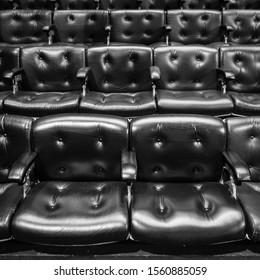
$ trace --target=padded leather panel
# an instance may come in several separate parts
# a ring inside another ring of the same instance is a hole
[[[253,182],[260,181],[260,116],[253,116],[255,117],[237,118],[231,118],[227,120],[227,134],[228,136],[227,151],[236,152],[240,157],[247,165],[249,167],[251,179]]]
[[[117,10],[132,9],[136,9],[138,8],[138,4],[137,1],[129,0],[100,0],[100,9],[109,10]]]
[[[226,26],[232,26],[233,30],[228,37],[228,42],[235,44],[260,44],[260,11],[254,10],[228,10],[223,12],[223,21]]]
[[[111,42],[119,42],[133,44],[140,44],[149,45],[161,41],[165,41],[165,33],[164,28],[165,24],[164,11],[160,10],[122,10],[118,11],[111,11],[111,23],[112,27],[111,36]]]
[[[225,47],[221,48],[221,64],[224,69],[227,69],[233,72],[235,76],[235,80],[229,81],[227,83],[227,90],[232,91],[244,93],[246,92],[251,93],[256,93],[260,92],[260,85],[259,81],[260,71],[260,47],[248,46],[234,46],[232,47]]]
[[[11,230],[11,221],[18,204],[22,198],[22,187],[17,184],[13,183],[7,183],[3,184],[0,184],[0,240],[10,239],[12,235]]]
[[[91,69],[89,80],[89,85],[90,91],[94,91],[107,93],[116,92],[131,92],[150,91],[152,87],[150,76],[150,67],[152,64],[152,51],[149,47],[141,46],[103,46],[105,47],[87,48],[87,64]]]
[[[39,117],[49,115],[63,113],[77,113],[78,111],[79,102],[81,91],[61,92],[42,92],[26,91],[22,91],[8,97],[4,101],[4,110],[6,113],[24,115],[35,117]]]
[[[145,242],[159,243],[164,243],[168,246],[175,244],[194,244],[204,243],[209,244],[240,240],[245,239],[245,222],[243,214],[237,202],[232,196],[227,187],[221,184],[209,182],[210,183],[185,183],[181,184],[175,183],[135,183],[133,187],[133,196],[131,212],[132,222],[132,235],[134,239]]]
[[[210,43],[221,41],[221,32],[220,28],[221,24],[221,12],[217,11],[205,10],[174,10],[167,12],[167,24],[171,26],[172,30],[170,34],[170,41],[177,42],[184,44],[212,44]]]
[[[139,180],[147,181],[166,182],[176,181],[181,182],[190,182],[219,181],[223,166],[223,162],[222,153],[225,148],[225,129],[221,120],[216,118],[197,115],[160,115],[158,116],[150,116],[141,118],[137,118],[132,121],[130,146],[133,151],[136,151],[138,168],[137,176]]]
[[[221,7],[219,1],[220,0],[185,0],[184,5],[183,3],[183,8],[186,9],[208,9],[219,10]]]
[[[25,152],[30,150],[30,134],[32,119],[27,117],[20,116],[6,115],[1,115],[0,118],[0,179],[0,183],[4,183],[8,182],[8,175],[13,163],[17,160],[19,156]]]
[[[203,46],[173,46],[171,47],[159,47],[154,50],[154,64],[160,68],[161,72],[161,78],[158,82],[158,89],[165,89],[177,91],[186,91],[193,90],[197,91],[202,90],[217,89],[217,78],[216,69],[218,66],[218,49],[210,48]]]
[[[52,9],[53,6],[52,5],[50,0],[14,0],[14,4],[20,9]]]
[[[121,241],[127,239],[128,229],[127,198],[127,187],[125,183],[119,182],[101,182],[97,183],[93,182],[68,182],[42,182],[34,187],[29,193],[14,217],[12,225],[12,229],[14,238],[21,241],[46,244],[63,245],[82,245]]]
[[[126,93],[108,93],[92,92],[88,92],[86,96],[81,99],[80,106],[80,112],[89,113],[102,113],[127,117],[152,114],[156,112],[156,104],[154,99],[152,95],[152,91],[148,92]]]
[[[58,7],[56,7],[60,10],[71,10],[82,9],[80,10],[89,9],[96,9],[96,5],[94,0],[58,0]]]
[[[12,85],[9,80],[5,79],[3,79],[3,75],[5,71],[10,71],[14,69],[19,67],[19,55],[20,49],[18,48],[4,47],[0,47],[0,91],[10,90],[12,89]]]
[[[179,8],[179,0],[142,0],[142,3],[141,8],[144,9],[160,9],[164,10],[177,9]]]
[[[158,90],[156,96],[157,97],[158,111],[160,113],[165,113],[200,114],[218,116],[231,114],[233,111],[233,103],[230,97],[226,95],[224,95],[219,91],[215,90],[195,91],[176,91],[162,90]]]
[[[82,84],[76,77],[77,72],[80,68],[85,67],[85,48],[70,46],[63,47],[48,46],[42,47],[23,48],[21,55],[21,64],[25,71],[23,78],[23,82],[22,86],[23,90],[37,91],[41,92],[52,91],[65,91],[81,90]]]
[[[51,11],[45,10],[6,10],[0,12],[0,41],[5,42],[9,44],[30,44],[48,42],[47,36],[46,32],[42,30],[44,26],[51,24]]]
[[[56,28],[55,33],[55,42],[72,43],[70,44],[83,43],[87,44],[100,43],[106,43],[107,35],[105,29],[108,23],[108,11],[90,10],[86,10],[82,11],[78,10],[74,10],[72,11],[56,11],[54,14],[54,24]]]
[[[228,2],[226,6],[228,9],[260,9],[260,2],[257,0],[229,0],[229,4]]]
[[[12,91],[11,90],[9,91],[1,91],[0,94],[0,114],[3,114],[4,112],[4,107],[3,109],[4,105],[4,101],[7,97],[12,95]]]
[[[243,182],[242,185],[237,188],[237,191],[238,199],[241,205],[246,218],[247,230],[248,235],[249,239],[255,242],[259,242],[260,240],[260,207],[259,203],[260,197],[260,184],[258,181],[257,183],[251,182]]]
[[[117,117],[109,116],[89,115],[66,114],[43,118],[36,121],[33,129],[32,138],[34,151],[38,152],[38,159],[36,163],[37,171],[40,180],[81,181],[92,181],[121,180],[121,153],[127,149],[128,143],[128,139],[127,135],[128,127],[127,120]]]

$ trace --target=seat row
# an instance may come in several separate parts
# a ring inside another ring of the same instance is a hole
[[[255,0],[0,0],[0,9],[51,9],[55,10],[60,9],[64,10],[65,9],[102,9],[107,10],[130,9],[161,9],[165,10],[182,8],[185,9],[211,9],[215,10],[234,9],[260,9],[260,5],[259,1]]]
[[[9,115],[1,115],[0,162],[0,239],[5,240],[12,238],[26,242],[53,245],[83,245],[122,241],[130,238],[137,241],[171,245],[178,244],[211,244],[243,240],[246,236],[253,241],[260,241],[259,171],[260,165],[260,117],[231,118],[224,121],[215,117],[196,115],[171,115],[139,117],[129,123],[125,118],[107,115],[63,114],[40,118],[35,121],[28,117]]]
[[[167,13],[162,10],[120,10],[109,12],[105,11],[93,10],[55,11],[54,14],[49,10],[8,10],[4,11],[0,11],[0,45],[49,44],[83,44],[87,45],[100,44],[140,44],[156,46],[163,45],[201,44],[205,45],[218,46],[240,44],[260,44],[260,10],[229,10],[223,12],[207,10],[169,10]]]
[[[0,48],[0,107],[2,113],[24,115],[36,117],[61,113],[97,113],[117,115],[129,117],[159,113],[196,114],[212,115],[224,117],[232,115],[244,116],[249,115],[259,115],[260,109],[259,67],[260,55],[260,47],[224,47],[219,50],[203,46],[184,46],[151,48],[139,46],[108,46],[88,48],[66,46],[62,47],[46,46],[47,47]]]

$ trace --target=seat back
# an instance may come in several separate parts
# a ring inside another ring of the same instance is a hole
[[[128,124],[126,119],[118,117],[108,116],[77,114],[66,114],[54,116],[46,117],[37,120],[33,128],[32,136],[33,150],[37,152],[38,158],[36,165],[37,174],[40,180],[79,181],[93,181],[116,180],[121,180],[121,155],[123,151],[127,150],[128,144]]]
[[[165,41],[165,28],[164,30],[165,22],[165,14],[163,10],[121,10],[117,11],[111,11],[111,21],[112,29],[110,38],[111,42],[117,42],[133,44],[141,44],[148,45],[162,41]]]
[[[221,41],[221,12],[217,11],[207,10],[174,10],[172,11],[168,11],[167,16],[167,24],[172,27],[172,31],[170,34],[170,41],[174,42],[178,42],[184,44],[209,44],[215,42]]]
[[[178,9],[179,7],[179,0],[142,0],[141,8],[144,9],[158,9],[165,10]]]
[[[221,8],[220,1],[218,0],[185,0],[184,5],[183,3],[183,8],[186,9],[207,9],[220,10]]]
[[[13,6],[16,8],[21,9],[52,9],[53,6],[50,0],[14,0],[13,2]]]
[[[50,10],[5,10],[0,12],[0,41],[10,44],[22,44],[39,43],[48,42],[47,34],[43,31],[43,27],[51,24],[51,20],[52,14]]]
[[[260,116],[253,116],[255,117],[235,118],[231,118],[226,120],[227,128],[227,151],[234,152],[239,155],[242,160],[248,165],[252,181],[259,182],[260,180]]]
[[[221,48],[221,66],[226,69],[231,70],[235,75],[235,79],[227,82],[227,90],[231,91],[242,92],[242,93],[249,92],[251,93],[256,92],[260,92],[260,86],[259,82],[260,72],[260,47],[248,46],[236,46],[232,47],[225,47]]]
[[[229,33],[228,38],[228,42],[239,44],[260,44],[260,11],[252,10],[226,10],[223,14],[223,20],[224,24],[233,28],[233,31]]]
[[[58,92],[66,91],[81,90],[81,82],[76,78],[77,72],[79,69],[85,66],[85,49],[80,47],[70,46],[63,47],[53,46],[47,46],[45,47],[31,47],[23,48],[21,52],[21,64],[24,70],[22,86],[23,90],[39,91],[43,92],[52,91],[60,91]]]
[[[4,183],[8,182],[8,175],[14,162],[25,152],[30,152],[30,135],[31,129],[32,119],[28,117],[11,115],[0,115],[0,183]]]
[[[260,2],[257,0],[229,0],[227,4],[226,3],[226,8],[229,9],[260,9]]]
[[[9,47],[0,47],[0,92],[3,91],[12,89],[12,85],[10,81],[2,78],[4,73],[4,72],[14,70],[12,69],[19,68],[19,60],[20,50],[19,48]]]
[[[198,90],[217,89],[217,80],[216,69],[218,66],[218,51],[217,49],[201,46],[178,46],[176,47],[159,47],[154,50],[154,64],[160,68],[161,72],[161,78],[158,83],[158,88],[171,90],[182,91]]]
[[[132,150],[136,152],[138,169],[137,174],[138,180],[154,182],[191,182],[218,181],[221,176],[223,165],[223,160],[222,153],[225,149],[226,139],[225,129],[221,120],[216,118],[196,115],[167,115],[162,116],[152,116],[140,118],[133,120],[130,131],[130,145]]]
[[[83,10],[90,9],[96,9],[96,5],[94,0],[57,0],[56,5],[56,9],[63,10],[75,10],[79,9]]]
[[[108,23],[108,11],[90,10],[74,10],[72,11],[64,10],[62,11],[55,11],[54,15],[55,35],[54,42],[73,43],[71,44],[80,43],[89,44],[96,43],[106,43],[107,39],[107,35],[105,29]]]
[[[113,10],[130,9],[136,9],[138,8],[138,4],[137,0],[99,0],[99,8],[105,10]]]
[[[103,47],[87,48],[87,64],[91,69],[89,80],[89,86],[90,90],[95,91],[108,93],[111,92],[131,92],[150,91],[152,86],[150,76],[150,70],[149,68],[152,64],[152,51],[150,47],[134,46],[105,46]]]

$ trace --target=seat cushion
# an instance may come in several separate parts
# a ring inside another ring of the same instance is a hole
[[[13,220],[12,229],[14,238],[22,241],[42,244],[65,245],[82,245],[121,241],[126,239],[128,235],[127,193],[127,185],[121,182],[93,182],[89,183],[75,182],[42,182],[31,189],[28,195],[19,208]]]
[[[237,191],[238,199],[241,205],[246,217],[247,227],[247,232],[249,239],[254,240],[252,241],[259,242],[260,240],[260,202],[259,204],[260,198],[260,182],[255,183],[253,182],[243,182],[242,185],[237,188]]]
[[[136,240],[155,243],[176,244],[196,244],[201,243],[212,244],[240,240],[245,238],[245,222],[243,213],[238,203],[233,197],[226,186],[214,182],[211,183],[137,183],[133,186],[131,215],[132,219],[132,237]]]
[[[155,101],[151,92],[124,93],[104,93],[91,91],[81,100],[80,107],[80,112],[89,113],[100,113],[117,115],[127,117],[144,115],[153,114],[156,110],[156,106]]]
[[[260,93],[244,93],[232,92],[228,92],[228,93],[231,97],[233,99],[234,105],[234,113],[240,115],[252,116],[253,115],[259,115],[260,113]]]
[[[219,91],[215,90],[195,91],[179,91],[161,90],[157,90],[158,112],[161,113],[178,113],[197,114],[201,114],[217,116],[228,115],[233,112],[233,103],[230,97],[224,95]]]
[[[9,97],[4,101],[4,113],[24,115],[28,116],[39,117],[47,115],[63,113],[78,113],[78,107],[81,91],[65,92],[45,92],[25,91],[21,91],[16,94]]]
[[[22,198],[22,196],[23,192],[22,187],[15,183],[5,183],[0,184],[0,240],[6,240],[11,238],[12,237],[11,232],[11,221],[18,204]]]
[[[4,112],[3,109],[4,100],[9,96],[12,95],[12,91],[11,90],[9,91],[0,91],[0,114],[2,114]]]

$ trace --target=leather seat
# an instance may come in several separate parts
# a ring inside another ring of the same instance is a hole
[[[184,0],[182,6],[185,9],[208,9],[217,10],[221,10],[222,5],[220,0]]]
[[[180,7],[180,1],[178,0],[143,0],[138,2],[141,2],[140,7],[143,9],[159,9],[164,10],[179,9]]]
[[[225,9],[260,9],[260,5],[259,1],[253,0],[228,0],[230,1],[226,1],[225,7],[227,8]]]
[[[72,0],[57,0],[55,1],[54,2],[54,6],[55,10],[78,10],[76,9],[85,10],[89,10],[96,9],[97,7],[96,1],[90,0],[76,0],[78,1]]]
[[[99,4],[98,5],[99,9],[106,10],[124,10],[137,9],[138,7],[138,1],[136,0],[99,0]]]
[[[9,1],[10,3],[10,7],[11,5],[13,9],[28,9],[32,10],[37,9],[43,9],[41,10],[48,9],[46,10],[54,8],[51,0],[12,0],[14,1]]]

